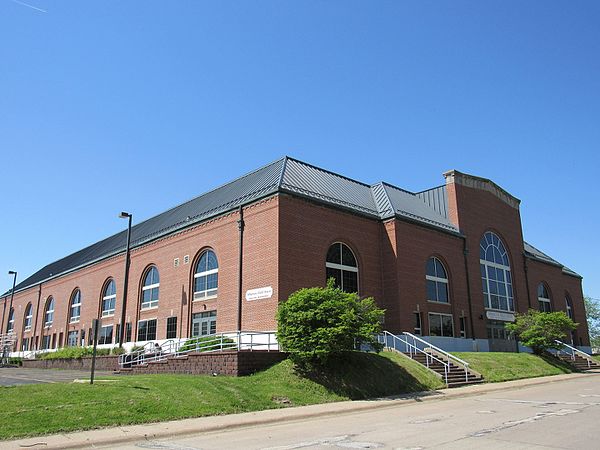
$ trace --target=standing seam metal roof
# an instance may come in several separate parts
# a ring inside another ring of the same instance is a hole
[[[132,229],[132,249],[159,238],[233,210],[244,204],[281,192],[289,193],[346,209],[356,213],[380,220],[397,217],[455,234],[460,234],[456,227],[421,196],[382,182],[371,186],[311,165],[289,157],[284,157],[160,214],[135,225]],[[17,285],[17,291],[48,280],[124,252],[126,244],[126,231],[122,231],[46,266]]]

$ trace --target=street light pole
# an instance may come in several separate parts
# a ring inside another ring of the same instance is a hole
[[[122,308],[121,317],[121,321],[119,333],[119,347],[122,347],[124,340],[126,323],[125,325],[126,315],[127,296],[128,286],[129,271],[130,261],[130,250],[132,219],[132,214],[125,212],[121,212],[119,215],[120,218],[128,218],[127,242],[126,244],[125,267]]]
[[[8,272],[9,275],[13,275],[13,285],[11,293],[10,305],[9,312],[9,321],[10,319],[10,315],[13,305],[13,301],[15,288],[16,284],[17,272],[12,270]],[[7,325],[7,333],[8,331],[8,323]],[[13,321],[14,319],[14,312],[13,314]]]

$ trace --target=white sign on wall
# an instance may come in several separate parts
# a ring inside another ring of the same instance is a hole
[[[272,298],[273,290],[271,286],[266,286],[268,287],[264,287],[248,290],[246,292],[245,297],[247,301],[257,300],[261,299]]]
[[[513,322],[515,321],[515,315],[511,313],[507,313],[494,311],[487,311],[486,314],[487,318],[491,320],[496,320],[500,321]]]

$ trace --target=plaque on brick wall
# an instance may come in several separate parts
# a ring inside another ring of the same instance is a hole
[[[515,320],[515,315],[512,313],[507,313],[495,311],[487,311],[486,314],[487,318],[491,320],[495,320],[509,322],[514,322]]]
[[[268,287],[264,287],[248,290],[246,292],[245,297],[247,301],[257,300],[261,299],[272,298],[273,290],[271,286],[266,286]]]

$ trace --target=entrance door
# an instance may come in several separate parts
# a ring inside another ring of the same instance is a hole
[[[211,335],[216,333],[216,311],[208,311],[210,312],[205,312],[193,314],[192,321],[192,337],[200,336]]]
[[[505,324],[506,322],[494,320],[488,320],[487,325],[487,330],[489,346],[489,351],[494,352],[517,352],[517,342],[505,328]]]

